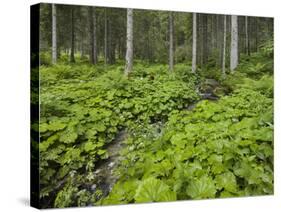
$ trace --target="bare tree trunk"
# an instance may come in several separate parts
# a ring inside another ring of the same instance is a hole
[[[104,34],[104,63],[107,64],[108,52],[107,53],[108,47],[108,40],[107,33],[108,35],[107,30],[108,26],[107,25],[107,11],[105,7],[104,12],[104,31],[105,29]]]
[[[57,26],[55,25],[57,25],[56,21],[57,23],[56,12],[56,8],[55,4],[52,4],[52,62],[54,65],[57,61]]]
[[[203,42],[204,44],[203,27],[203,18],[204,14],[198,14],[198,21],[199,31],[198,35],[199,33],[199,39],[200,37],[199,42],[199,52],[198,52],[199,54],[198,55],[200,59],[200,65],[202,69],[204,63],[203,58],[204,46]]]
[[[248,18],[249,17],[245,16],[245,37],[246,45],[245,46],[246,50],[246,54],[250,56],[249,40],[248,27]]]
[[[173,45],[173,15],[171,11],[169,14],[169,70],[172,71],[173,71],[174,61],[174,55],[172,54],[174,54],[173,50],[174,52]]]
[[[202,16],[203,32],[203,47],[202,56],[203,64],[205,65],[207,63],[208,59],[208,19],[206,14],[203,14]]]
[[[255,51],[258,52],[259,42],[258,38],[259,40],[259,30],[258,29],[259,25],[258,27],[259,19],[260,18],[256,17],[253,19],[255,20],[254,24],[255,22],[254,27],[255,25],[255,31],[254,29],[255,33]]]
[[[75,61],[74,53],[75,43],[75,24],[74,9],[72,6],[71,11],[71,49],[70,58],[70,62],[74,63]]]
[[[223,30],[223,48],[222,46],[223,50],[222,67],[222,72],[224,78],[225,76],[225,67],[226,51],[226,25],[227,27],[226,22],[226,15],[224,15],[224,19]]]
[[[224,38],[222,37],[223,31],[223,26],[222,28],[223,23],[222,18],[225,17],[221,15],[217,15],[217,29],[216,27],[217,34],[216,38],[217,42],[217,47],[215,47],[219,50],[218,53],[216,63],[218,67],[222,67],[222,61],[223,49],[221,40]]]
[[[113,22],[112,18],[109,17],[108,20],[108,63],[110,64],[114,64],[115,62],[115,49],[116,43],[114,38],[113,40],[114,36],[113,38],[114,35]]]
[[[196,69],[196,64],[197,50],[196,52],[197,48],[197,22],[196,17],[197,19],[197,14],[195,13],[193,13],[193,35],[192,39],[193,37],[192,52],[192,73],[195,73]]]
[[[236,67],[237,67],[238,63],[238,19],[236,15],[232,15],[231,18],[231,44],[230,61],[230,70],[233,72]]]
[[[128,76],[131,71],[132,71],[133,63],[133,9],[127,9],[127,41],[126,58],[125,72],[125,76]]]
[[[91,45],[90,52],[90,62],[93,64],[97,64],[98,61],[97,56],[97,41],[96,24],[96,14],[95,7],[90,7],[89,11],[90,25],[90,41]]]

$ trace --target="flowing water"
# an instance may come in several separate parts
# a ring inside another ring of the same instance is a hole
[[[108,158],[97,163],[94,173],[94,183],[92,184],[90,189],[93,194],[98,189],[102,191],[102,196],[107,196],[110,191],[117,180],[118,178],[114,173],[115,168],[118,166],[121,160],[120,152],[124,145],[123,141],[127,138],[127,134],[125,130],[120,130],[116,137],[116,138],[105,147],[107,151],[108,155]]]
[[[108,154],[108,158],[97,163],[94,173],[94,178],[93,183],[89,188],[92,193],[95,193],[98,189],[102,191],[102,195],[103,197],[107,196],[118,179],[118,177],[113,173],[118,166],[122,158],[120,155],[121,150],[126,145],[122,142],[127,139],[127,134],[126,130],[121,130],[116,136],[116,138],[105,147]],[[198,91],[199,96],[201,97],[199,101],[193,103],[184,109],[191,110],[201,101],[204,100],[208,100],[215,101],[219,99],[213,92],[217,85],[215,80],[211,80],[216,86],[211,85],[210,87],[208,84],[208,89],[202,90]],[[161,135],[164,124],[161,122],[156,122],[151,124],[152,130],[150,133],[153,138],[158,137]]]

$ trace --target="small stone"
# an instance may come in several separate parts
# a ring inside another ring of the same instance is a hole
[[[91,190],[94,191],[95,191],[97,186],[98,185],[94,184],[91,186]]]
[[[93,173],[98,174],[102,171],[99,169],[97,170]]]
[[[116,164],[114,162],[110,162],[108,166],[111,168]]]

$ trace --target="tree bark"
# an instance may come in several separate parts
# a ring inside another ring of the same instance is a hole
[[[226,25],[227,27],[226,20],[226,15],[224,15],[223,28],[223,45],[222,49],[223,47],[222,60],[222,74],[224,78],[226,72],[225,71],[225,67],[226,51]]]
[[[112,16],[109,16],[108,19],[108,52],[108,63],[110,64],[114,64],[116,60],[115,50],[116,46],[116,40],[115,38],[117,37],[115,33],[114,26],[114,20]]]
[[[246,54],[250,56],[250,48],[249,41],[248,26],[248,18],[249,17],[245,16],[245,44]]]
[[[193,13],[193,34],[192,39],[193,37],[192,41],[193,39],[192,48],[192,73],[195,73],[196,69],[196,65],[197,49],[197,19],[196,21],[197,17],[197,14],[195,13]]]
[[[126,59],[125,72],[124,72],[127,77],[132,70],[133,64],[133,9],[127,9],[127,40]]]
[[[107,24],[108,26],[107,17],[107,11],[105,7],[104,12],[104,63],[107,64],[108,56],[108,36],[107,38],[108,34],[107,32],[108,28],[107,30],[108,27]]]
[[[202,56],[203,64],[205,65],[207,63],[208,59],[208,22],[207,15],[205,14],[202,15],[203,32],[203,47]]]
[[[232,15],[231,18],[231,44],[230,61],[230,70],[233,72],[237,66],[238,64],[238,19],[237,21],[238,17],[236,15]]]
[[[223,50],[222,43],[224,42],[220,42],[223,40],[223,26],[222,19],[225,17],[222,15],[217,15],[217,29],[216,27],[217,34],[216,38],[217,42],[217,46],[216,48],[218,49],[218,53],[217,57],[216,64],[218,67],[222,67],[222,60]]]
[[[74,63],[75,61],[74,53],[75,43],[75,24],[74,9],[75,8],[71,7],[71,49],[70,58],[70,62]]]
[[[173,41],[173,27],[174,29],[173,22],[173,15],[171,11],[169,14],[169,70],[172,71],[173,71],[174,61],[174,54],[173,50],[174,52]]]
[[[255,25],[255,31],[254,29],[255,33],[255,51],[258,52],[259,44],[259,31],[258,27],[259,29],[258,23],[259,25],[259,19],[260,18],[256,17],[254,18],[255,22],[254,27]]]
[[[54,65],[57,61],[57,27],[56,8],[55,4],[52,4],[52,62]]]
[[[90,27],[90,45],[91,43],[90,52],[90,62],[93,64],[97,64],[98,61],[97,56],[97,43],[96,22],[96,14],[95,7],[90,7],[89,9]]]

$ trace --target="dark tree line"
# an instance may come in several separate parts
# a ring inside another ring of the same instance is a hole
[[[112,8],[105,8],[89,6],[78,6],[41,4],[40,40],[40,52],[50,52],[52,55],[52,63],[56,63],[63,53],[69,57],[69,61],[75,63],[75,57],[78,53],[81,58],[87,59],[93,64],[101,63],[108,64],[113,64],[119,61],[126,61],[125,72],[127,74],[132,70],[133,64],[133,60],[139,60],[146,61],[150,63],[168,63],[171,72],[175,63],[186,63],[192,65],[192,71],[195,72],[198,67],[202,69],[211,66],[222,68],[222,73],[225,74],[227,68],[231,70],[235,70],[241,54],[251,55],[253,53],[259,51],[259,46],[265,41],[273,38],[273,19],[269,18],[228,15],[208,14],[194,14],[179,12],[174,12]]]

